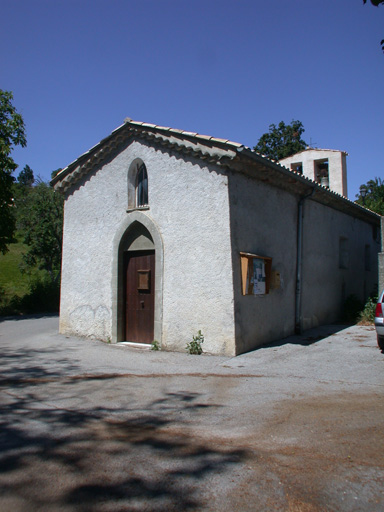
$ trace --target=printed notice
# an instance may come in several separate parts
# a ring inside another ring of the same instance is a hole
[[[265,267],[265,263],[263,259],[259,259],[253,258],[253,274],[251,277],[251,285],[253,289],[253,295],[261,295],[266,293],[266,282]]]

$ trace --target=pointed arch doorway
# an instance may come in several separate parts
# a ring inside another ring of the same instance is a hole
[[[120,226],[114,240],[114,266],[113,289],[112,342],[126,341],[138,343],[151,343],[155,340],[162,342],[162,313],[163,291],[163,243],[156,224],[143,212],[135,211],[130,213]]]

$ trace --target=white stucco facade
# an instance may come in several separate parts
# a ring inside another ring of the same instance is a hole
[[[335,320],[339,317],[343,301],[352,294],[363,300],[373,291],[377,281],[377,254],[380,248],[379,217],[319,185],[263,158],[239,144],[171,129],[129,121],[55,177],[53,184],[65,194],[60,331],[115,342],[125,341],[125,283],[124,257],[131,251],[154,250],[155,257],[154,337],[165,350],[183,351],[200,329],[205,336],[204,351],[215,354],[235,355],[291,334],[298,329],[305,329]],[[241,257],[243,253],[270,258],[274,284],[265,295],[243,295]],[[144,162],[148,176],[148,205],[135,206],[135,182],[131,175],[136,162]]]
[[[227,176],[218,170],[200,164],[192,158],[187,161],[139,142],[133,142],[111,161],[81,181],[67,194],[65,205],[60,326],[61,332],[71,332],[106,340],[113,339],[113,305],[115,290],[117,256],[114,241],[116,231],[122,232],[130,226],[130,218],[145,216],[156,226],[162,241],[162,248],[156,246],[155,251],[163,251],[163,268],[155,270],[162,275],[162,297],[157,297],[162,304],[161,342],[163,347],[172,350],[182,349],[200,328],[206,337],[205,350],[216,353],[234,353],[234,311]],[[128,211],[128,169],[131,162],[139,157],[147,166],[149,187],[149,209]]]

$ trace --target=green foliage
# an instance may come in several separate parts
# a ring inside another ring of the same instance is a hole
[[[13,208],[13,192],[12,187],[14,179],[12,175],[13,171],[18,167],[10,155],[14,147],[19,145],[25,148],[26,144],[25,129],[22,117],[16,110],[12,104],[13,96],[11,92],[4,91],[0,89],[0,250],[4,255],[7,250],[8,245],[12,242],[15,228],[15,218]]]
[[[60,291],[60,283],[52,282],[50,278],[40,276],[32,281],[29,292],[22,297],[15,295],[9,300],[5,300],[0,297],[0,316],[42,313],[54,313],[59,311]]]
[[[63,200],[62,196],[55,192],[47,183],[39,182],[36,186],[30,189],[29,193],[20,200],[17,204],[18,228],[24,233],[24,243],[28,245],[28,250],[23,259],[23,270],[26,271],[36,266],[41,270],[46,270],[50,276],[51,280],[56,282],[59,280],[61,263],[62,234],[63,216]]]
[[[43,307],[47,307],[47,311],[57,312],[59,305],[58,298],[59,294],[58,289],[58,284],[52,285],[56,292],[48,294],[48,301],[53,301],[46,304],[39,296],[39,292],[37,283],[45,283],[50,280],[46,271],[42,271],[32,267],[27,274],[21,272],[20,265],[23,255],[27,251],[27,246],[18,242],[9,245],[9,251],[4,255],[0,254],[0,315],[15,315],[39,312],[45,312]],[[44,286],[44,288],[49,288],[49,286]]]
[[[160,345],[158,341],[156,340],[154,340],[151,344],[151,350],[155,351],[159,351],[160,349]]]
[[[0,315],[10,315],[41,312],[57,312],[59,307],[59,282],[61,262],[62,229],[63,215],[63,199],[46,183],[39,181],[36,187],[32,187],[33,171],[27,166],[17,183],[13,183],[13,195],[14,199],[13,214],[16,219],[18,231],[17,236],[19,241],[23,239],[24,243],[10,243],[8,254],[0,254]]]
[[[357,198],[356,203],[360,204],[381,215],[384,215],[384,181],[380,178],[376,177],[360,187],[360,193],[356,195]],[[364,189],[366,193],[364,198],[361,193]]]
[[[366,303],[363,310],[359,313],[358,319],[360,325],[370,325],[374,324],[375,313],[377,300],[377,296],[375,297],[370,297]]]
[[[349,323],[358,323],[361,325],[370,325],[374,323],[374,319],[377,300],[377,296],[371,296],[364,305],[355,295],[350,295],[345,301],[343,308],[342,315],[342,320]]]
[[[282,121],[278,125],[272,124],[269,127],[269,132],[262,135],[254,149],[257,152],[272,160],[277,161],[304,150],[307,146],[306,142],[301,137],[301,136],[305,130],[302,123],[297,120],[292,120],[291,124],[287,125]]]
[[[380,5],[384,5],[384,1],[382,0],[370,0],[371,4],[374,6],[378,7]],[[380,43],[383,53],[384,51],[384,38]],[[367,0],[363,0],[363,3],[366,4],[367,2]]]
[[[13,180],[12,176],[8,172],[4,171],[0,167],[0,252],[4,254],[8,251],[8,245],[12,242],[16,224],[13,206],[12,188]]]
[[[22,312],[37,313],[57,312],[59,310],[60,292],[60,287],[59,283],[53,282],[48,278],[46,279],[37,279],[32,283],[30,292],[20,300],[20,309]]]
[[[63,168],[58,168],[58,169],[51,172],[51,179],[53,179],[62,169]]]
[[[35,180],[33,170],[31,169],[29,165],[25,165],[24,169],[19,173],[17,180],[19,185],[23,187],[31,187],[33,184]]]
[[[20,228],[22,225],[22,219],[24,215],[28,216],[29,212],[25,206],[27,199],[32,189],[33,184],[35,180],[33,171],[27,164],[19,174],[17,180],[13,185],[13,204],[14,206],[13,211],[15,216],[16,222],[16,236],[18,240],[22,238],[20,235]]]
[[[27,275],[22,273],[20,269],[20,265],[22,261],[23,254],[27,251],[28,247],[24,244],[20,243],[13,243],[9,245],[9,251],[5,254],[0,254],[0,287],[3,287],[2,299],[7,302],[15,295],[20,297],[28,293],[30,289],[31,281],[36,278],[40,272],[38,269],[32,269]]]
[[[201,346],[204,341],[204,337],[201,331],[202,330],[199,330],[197,336],[193,336],[193,338],[191,342],[187,343],[186,348],[189,353],[195,355],[200,355],[203,351],[202,346]]]

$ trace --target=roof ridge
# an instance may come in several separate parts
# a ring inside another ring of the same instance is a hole
[[[160,125],[156,125],[151,123],[147,123],[139,121],[135,121],[128,117],[124,119],[124,124],[134,125],[146,128],[150,128],[155,129],[186,136],[201,139],[207,142],[208,141],[216,142],[230,145],[238,148],[247,147],[242,144],[228,139],[219,138],[208,135],[198,133],[174,128]]]

